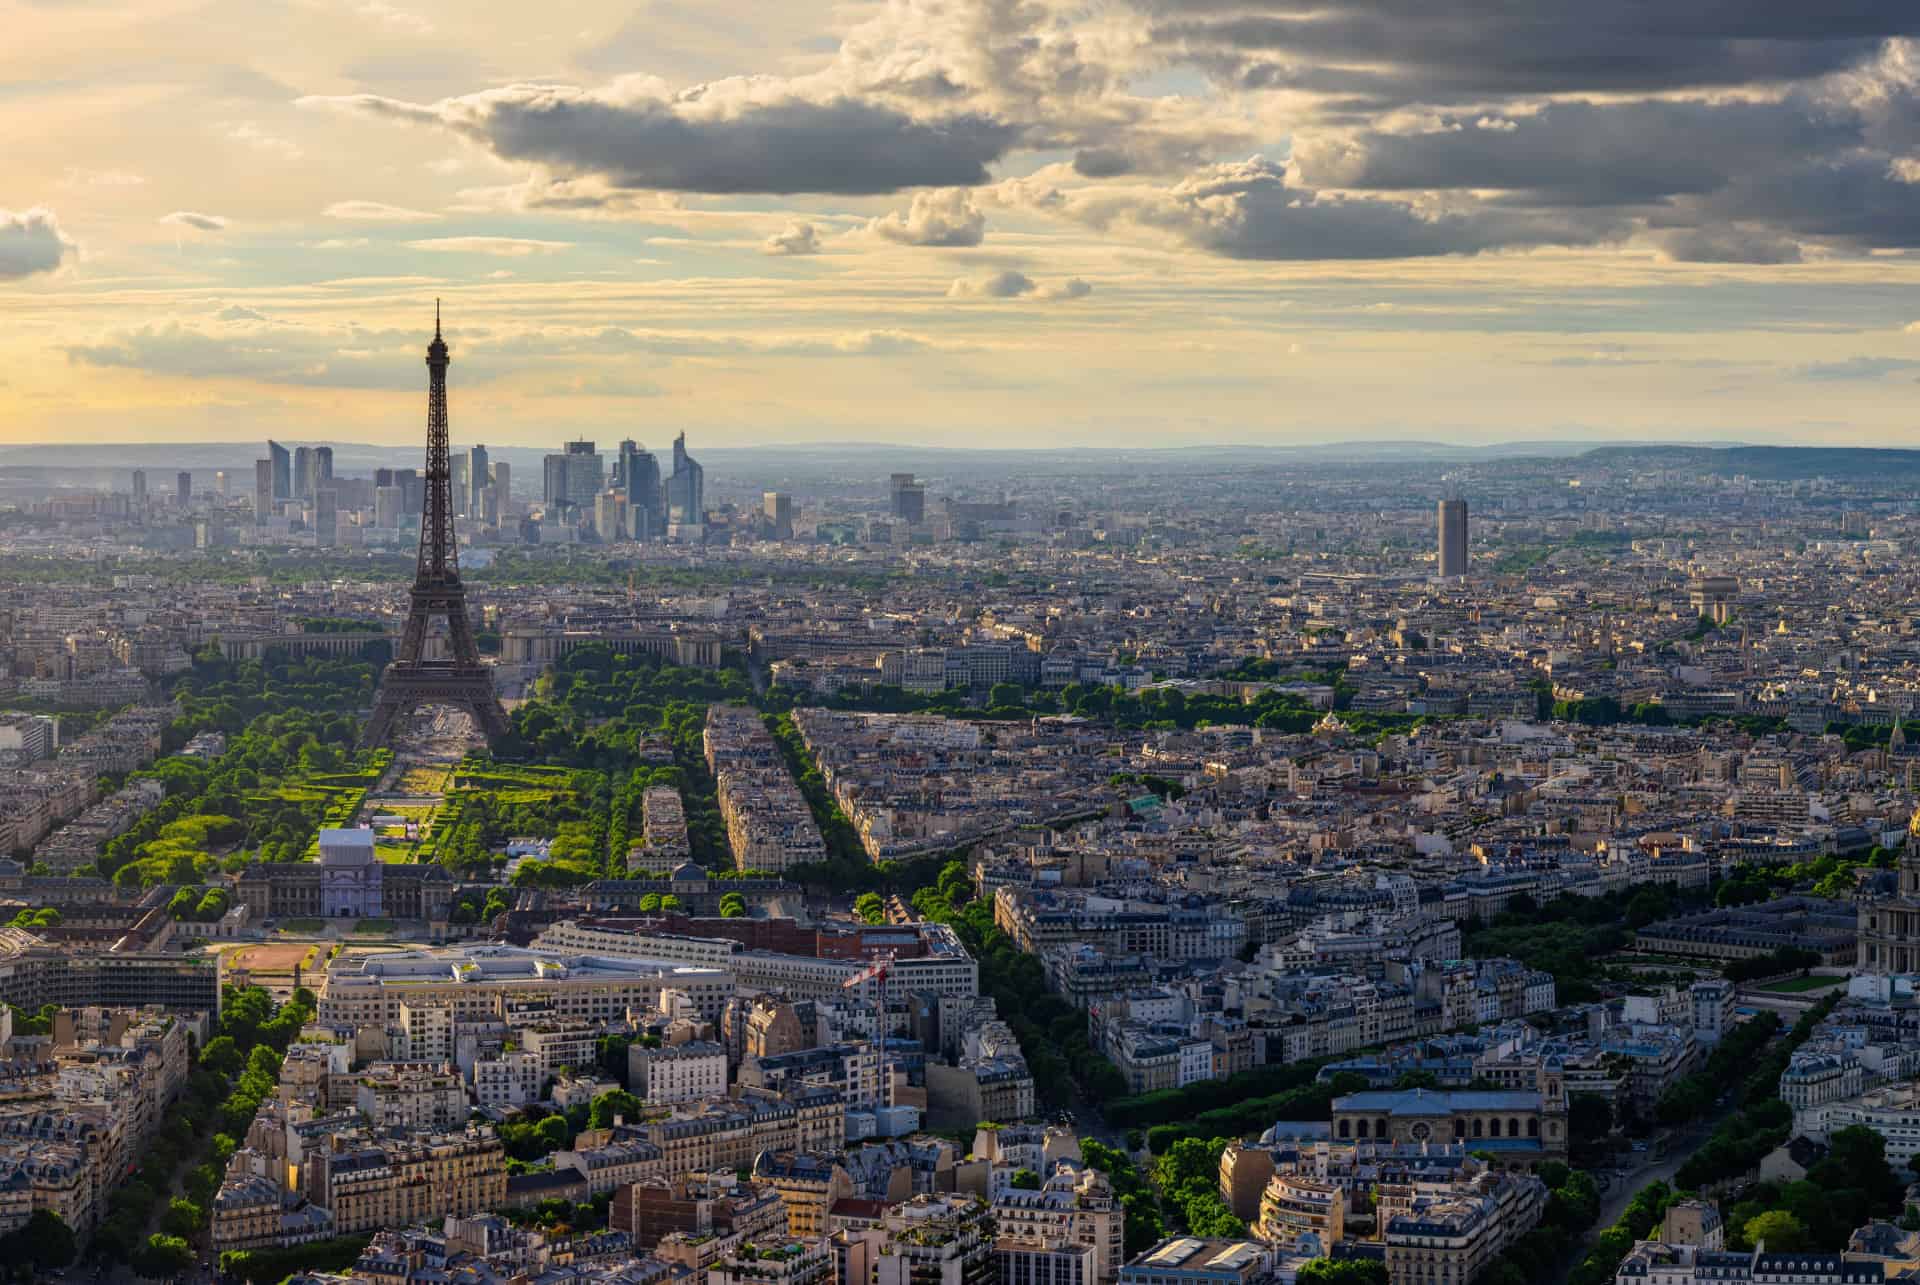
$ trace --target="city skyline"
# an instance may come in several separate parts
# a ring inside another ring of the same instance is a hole
[[[1905,445],[1920,443],[1905,406],[1920,360],[1913,247],[1919,240],[1920,15],[1884,0],[1863,0],[1830,24],[1693,0],[1657,12],[1549,3],[1524,30],[1493,38],[1470,3],[1408,17],[1372,0],[1321,11],[1286,0],[1070,5],[1049,0],[782,6],[780,12],[584,4],[561,31],[543,15],[436,3],[235,5],[209,30],[200,5],[180,4],[15,5],[8,13],[10,168],[0,198],[0,442],[287,438],[406,444],[418,431],[407,388],[432,297],[443,294],[463,377],[453,410],[473,441],[534,446],[603,420],[621,437],[692,433],[713,446],[934,439],[997,447],[1579,437]]]

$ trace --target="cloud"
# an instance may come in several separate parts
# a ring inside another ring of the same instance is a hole
[[[1157,19],[1154,42],[1181,50],[1246,87],[1305,89],[1382,104],[1476,101],[1513,95],[1591,92],[1646,93],[1774,84],[1818,77],[1853,67],[1875,56],[1890,38],[1920,35],[1920,11],[1906,0],[1852,0],[1816,8],[1735,0],[1530,0],[1517,20],[1495,20],[1484,0],[1344,0],[1335,6],[1322,0],[1134,0]]]
[[[409,390],[421,385],[417,365],[420,338],[392,332],[328,331],[282,326],[203,329],[169,322],[122,332],[97,345],[74,345],[65,349],[70,361],[91,366],[137,370],[150,374],[195,379],[241,379],[295,386]]]
[[[263,314],[243,306],[231,305],[216,314],[218,320],[230,322],[243,321],[265,322],[267,319]]]
[[[553,391],[563,395],[629,399],[665,396],[668,389],[653,381],[616,374],[587,374],[563,381]]]
[[[251,121],[232,124],[225,127],[225,136],[256,151],[290,160],[303,156],[302,149],[292,141],[267,132]]]
[[[907,212],[894,211],[868,222],[868,232],[887,240],[912,246],[967,247],[981,245],[986,225],[985,216],[975,204],[971,193],[963,189],[915,193]]]
[[[1287,167],[1255,156],[1245,161],[1210,166],[1169,188],[1097,187],[1066,192],[1003,184],[1000,196],[1101,230],[1123,225],[1166,235],[1188,246],[1228,258],[1287,260],[1386,259],[1476,253],[1494,249],[1559,245],[1587,245],[1626,235],[1628,221],[1605,213],[1541,211],[1485,205],[1454,209],[1423,209],[1410,201],[1330,194],[1290,185]]]
[[[475,235],[415,240],[404,243],[407,248],[423,251],[476,254],[500,257],[526,257],[537,254],[551,254],[572,248],[572,242]]]
[[[42,206],[16,212],[0,207],[0,281],[14,280],[57,269],[68,256],[77,252],[77,247],[62,233],[53,211]]]
[[[1788,234],[1746,222],[1721,227],[1657,230],[1648,237],[1662,257],[1675,262],[1784,264],[1801,262],[1804,256],[1801,245]]]
[[[503,161],[540,164],[561,177],[600,177],[613,188],[729,194],[880,194],[908,187],[972,185],[988,181],[987,168],[1017,142],[1018,128],[983,115],[963,113],[918,118],[900,107],[841,94],[804,98],[784,82],[754,79],[718,82],[673,95],[651,78],[627,77],[597,91],[565,86],[517,85],[423,105],[372,95],[302,99],[304,105],[341,108],[384,119],[439,126],[482,145]]]
[[[1034,291],[1037,287],[1035,282],[1025,274],[1012,270],[1005,270],[980,277],[954,279],[947,292],[947,297],[957,299],[980,298],[1014,298]]]
[[[144,185],[148,180],[142,175],[120,170],[90,170],[77,167],[68,167],[62,180],[65,186],[127,187]]]
[[[330,204],[323,212],[327,217],[340,220],[375,222],[425,222],[440,219],[438,214],[367,200],[346,200]]]
[[[1043,286],[1039,292],[1041,298],[1068,300],[1084,298],[1092,293],[1093,289],[1091,284],[1080,278],[1071,278],[1066,281]]]
[[[380,0],[366,0],[354,6],[357,13],[400,34],[417,36],[431,34],[434,30],[433,24],[421,16],[395,7]]]
[[[1920,360],[1862,356],[1839,361],[1811,363],[1798,367],[1794,373],[1801,379],[1825,382],[1875,381],[1894,375],[1920,372]]]
[[[172,212],[163,216],[158,220],[161,224],[213,232],[226,230],[229,221],[222,216],[182,210]]]
[[[768,255],[783,256],[811,255],[819,252],[821,248],[817,229],[812,223],[796,221],[788,223],[783,230],[768,237],[762,244],[762,251]]]
[[[894,355],[925,350],[930,346],[923,338],[896,330],[870,330],[843,336],[833,342],[838,351],[851,355]]]
[[[672,358],[783,356],[823,357],[887,355],[933,348],[927,339],[901,330],[868,330],[835,335],[750,338],[725,334],[636,330],[623,327],[604,327],[591,331],[531,331],[479,345],[491,361],[497,356],[509,362],[554,358],[647,355]]]

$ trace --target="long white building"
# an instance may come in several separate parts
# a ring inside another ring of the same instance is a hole
[[[664,960],[580,955],[505,946],[418,949],[364,957],[343,956],[330,965],[319,996],[319,1021],[328,1024],[383,1027],[399,1023],[401,1005],[448,1007],[456,1020],[498,1016],[510,1000],[537,998],[549,1002],[557,1016],[598,1021],[622,1019],[630,1008],[656,1008],[663,990],[684,991],[704,1019],[717,1021],[734,989],[734,976],[726,970]]]

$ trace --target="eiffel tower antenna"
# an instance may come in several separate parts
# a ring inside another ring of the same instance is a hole
[[[436,298],[436,330],[426,354],[429,386],[424,508],[416,572],[408,618],[397,655],[384,671],[374,708],[362,735],[363,746],[388,745],[398,718],[424,705],[444,705],[466,710],[490,743],[508,730],[507,718],[493,687],[491,671],[480,661],[458,568],[450,488],[450,456],[446,380],[450,357],[441,333],[440,304]],[[446,621],[449,659],[430,659],[425,657],[428,630],[436,618]]]

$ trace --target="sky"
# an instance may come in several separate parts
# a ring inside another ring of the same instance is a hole
[[[434,299],[444,300],[455,439],[540,447],[576,435],[735,446],[860,441],[991,447],[1562,438],[1920,446],[1920,6],[1909,0],[1049,0],[0,0],[0,442],[317,439],[397,444],[420,438]]]

